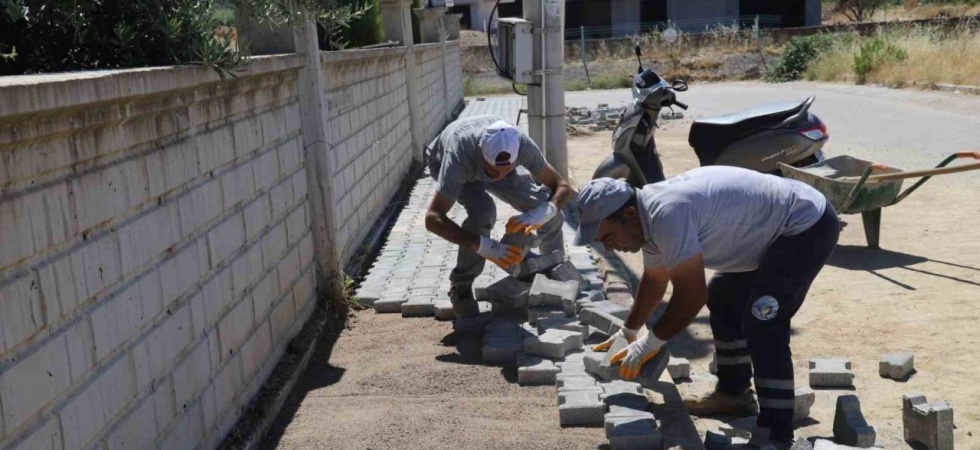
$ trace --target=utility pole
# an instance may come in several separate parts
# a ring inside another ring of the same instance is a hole
[[[567,149],[565,117],[564,84],[562,74],[564,51],[564,37],[563,16],[564,0],[523,0],[524,19],[532,22],[534,35],[533,66],[536,84],[527,86],[529,136],[541,147],[546,159],[562,177],[568,179]]]

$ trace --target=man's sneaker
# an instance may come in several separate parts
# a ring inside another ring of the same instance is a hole
[[[728,415],[739,416],[750,416],[758,413],[758,406],[753,391],[750,389],[741,394],[735,395],[716,390],[706,393],[686,393],[683,399],[689,413],[696,416]]]
[[[473,295],[472,289],[471,285],[453,285],[450,289],[449,294],[454,314],[458,318],[471,317],[479,315],[479,307],[477,302]]]

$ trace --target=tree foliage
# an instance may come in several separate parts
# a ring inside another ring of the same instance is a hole
[[[845,15],[848,19],[854,22],[862,22],[871,19],[877,11],[888,4],[889,0],[834,0],[835,6],[835,10],[840,12]]]

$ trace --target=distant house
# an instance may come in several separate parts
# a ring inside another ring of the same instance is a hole
[[[623,37],[646,31],[665,28],[669,23],[680,30],[691,33],[701,32],[716,26],[738,24],[742,26],[751,26],[758,15],[761,27],[778,28],[820,25],[821,21],[821,0],[565,0],[565,26],[567,34],[577,36],[582,26],[588,38]],[[485,31],[495,0],[456,0],[450,12],[462,14],[461,25],[463,29]],[[521,0],[500,0],[497,17],[521,17],[523,6]],[[432,0],[433,5],[440,6],[444,4],[444,0]]]

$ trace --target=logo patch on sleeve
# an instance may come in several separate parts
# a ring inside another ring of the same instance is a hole
[[[777,314],[779,307],[778,301],[773,296],[763,296],[755,301],[752,306],[752,312],[753,316],[760,320],[765,321],[773,319]]]

